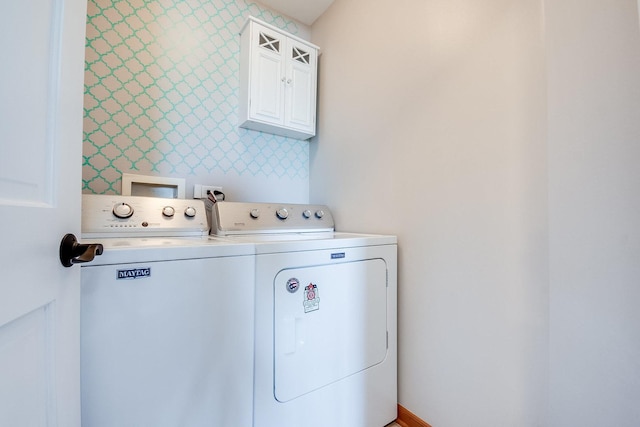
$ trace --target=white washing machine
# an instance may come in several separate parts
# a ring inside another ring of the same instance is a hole
[[[239,242],[253,242],[256,247],[254,427],[381,427],[395,420],[397,413],[397,341],[396,337],[397,301],[397,249],[395,236],[367,235],[335,232],[332,216],[326,206],[219,202],[212,209],[212,233],[223,239]]]
[[[254,245],[209,240],[205,209],[203,201],[123,196],[85,195],[83,199],[83,241],[103,244],[103,253],[92,262],[82,265],[81,318],[81,365],[82,425],[90,427],[138,426],[171,427],[230,426],[251,427],[253,393]]]

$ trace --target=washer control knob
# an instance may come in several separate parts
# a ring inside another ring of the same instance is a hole
[[[286,208],[280,208],[276,210],[276,215],[279,219],[284,220],[288,218],[289,213]]]
[[[320,219],[324,217],[325,214],[323,210],[319,210],[315,212],[315,214],[316,218]]]
[[[252,209],[251,208],[250,214],[251,218],[256,219],[258,219],[260,215],[260,210],[256,208]]]
[[[304,210],[302,214],[304,218],[308,219],[310,218],[312,214],[310,210],[306,209],[308,210]]]
[[[163,216],[168,217],[173,217],[175,213],[175,209],[171,206],[165,206],[162,211]]]
[[[194,207],[190,206],[185,209],[184,213],[186,217],[190,217],[191,218],[195,217],[196,213],[196,209]]]
[[[119,218],[128,218],[132,216],[134,212],[134,210],[129,204],[125,203],[119,203],[114,206],[112,211],[115,216]]]

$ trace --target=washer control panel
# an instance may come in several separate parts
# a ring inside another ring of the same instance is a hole
[[[234,202],[216,202],[211,209],[211,234],[220,235],[255,234],[259,233],[318,232],[334,231],[334,222],[330,211],[326,205],[295,204],[250,203]]]
[[[205,205],[203,200],[169,199],[163,198],[113,195],[82,195],[82,238],[117,237],[165,237],[198,236],[207,235],[209,230]]]

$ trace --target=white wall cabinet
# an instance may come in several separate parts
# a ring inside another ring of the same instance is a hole
[[[318,47],[250,16],[241,33],[240,76],[240,127],[305,140],[315,135],[316,123],[316,95]]]

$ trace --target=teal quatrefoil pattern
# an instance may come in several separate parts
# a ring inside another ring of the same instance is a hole
[[[89,0],[88,5],[86,44],[83,142],[83,191],[101,194],[118,193],[122,173],[177,177],[206,176],[214,172],[233,175],[249,174],[257,179],[268,177],[296,180],[308,180],[309,152],[306,142],[238,128],[239,33],[249,14],[294,34],[298,32],[298,24],[256,4],[245,1],[205,0]]]

